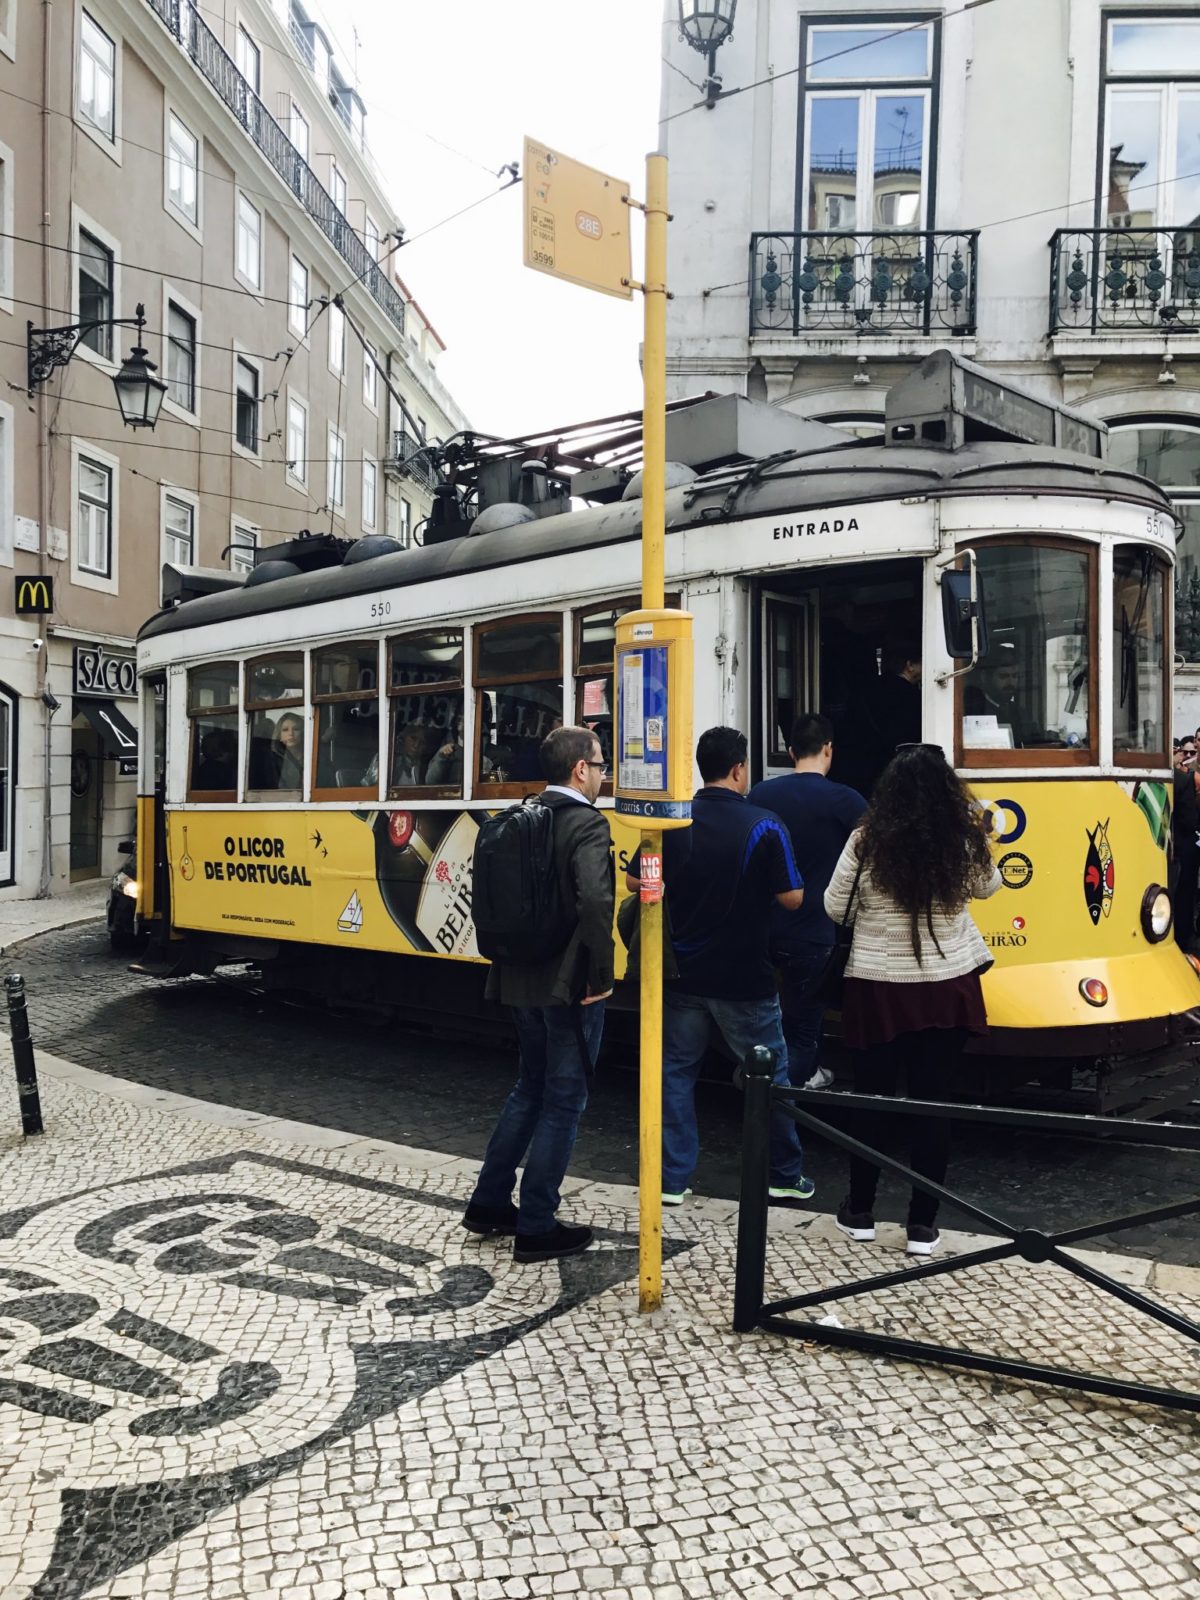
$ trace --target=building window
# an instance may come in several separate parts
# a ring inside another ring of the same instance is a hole
[[[1169,495],[1184,529],[1178,544],[1175,580],[1175,606],[1174,651],[1189,661],[1200,661],[1200,429],[1192,419],[1155,418],[1153,425],[1111,422],[1107,454],[1110,465],[1117,469],[1131,471],[1158,483]]]
[[[11,297],[14,291],[13,259],[14,255],[14,204],[13,183],[14,163],[12,153],[7,146],[0,145],[0,301],[7,302],[5,309],[12,310]]]
[[[341,377],[345,375],[345,351],[346,345],[344,312],[335,302],[331,301],[328,308],[329,326],[329,350],[328,357],[330,369]]]
[[[376,410],[378,403],[378,374],[376,362],[377,352],[372,345],[365,344],[363,359],[363,401],[371,410]]]
[[[310,132],[309,123],[293,101],[291,112],[291,137],[293,145],[303,160],[307,163],[309,159],[310,145]]]
[[[337,429],[330,427],[328,431],[328,488],[327,493],[328,503],[331,507],[341,510],[344,506],[345,485],[344,480],[345,454],[345,445],[344,438]]]
[[[398,485],[389,478],[385,478],[384,534],[399,541],[400,519],[400,497]]]
[[[196,365],[197,343],[196,320],[173,301],[168,301],[167,373],[168,395],[172,402],[189,413],[196,412]]]
[[[236,40],[236,63],[239,71],[256,96],[261,93],[261,51],[244,26],[238,25]]]
[[[289,291],[289,327],[303,337],[307,334],[307,317],[309,302],[309,272],[307,266],[293,254],[290,260]]]
[[[1200,21],[1192,18],[1146,17],[1109,20],[1106,47],[1106,116],[1103,145],[1108,161],[1108,176],[1099,205],[1098,225],[1121,229],[1192,228],[1200,207]],[[1159,252],[1161,241],[1131,242],[1135,250],[1143,249],[1147,256]],[[1162,263],[1169,276],[1173,276],[1174,263],[1167,258]]]
[[[927,227],[930,149],[929,130],[934,92],[936,25],[931,23],[897,32],[892,26],[810,23],[802,25],[801,207],[798,226],[808,232],[912,232]]]
[[[172,112],[167,120],[167,194],[169,203],[177,213],[193,226],[198,225],[199,216],[198,197],[198,140]]]
[[[253,570],[258,542],[257,530],[249,524],[240,523],[235,520],[232,525],[229,555],[229,563],[232,571],[247,574]]]
[[[287,415],[287,473],[300,484],[307,484],[308,476],[307,466],[308,448],[307,434],[308,424],[307,405],[297,397],[289,396]]]
[[[380,236],[378,227],[373,218],[368,215],[365,221],[364,240],[367,250],[374,261],[378,262],[380,251]]]
[[[235,363],[236,376],[235,435],[238,445],[247,452],[258,454],[259,446],[259,373],[257,368],[239,356]]]
[[[261,286],[261,214],[244,195],[238,194],[236,198],[236,247],[235,266],[237,274],[250,286],[257,291]]]
[[[169,493],[165,493],[163,509],[163,555],[167,562],[188,566],[194,564],[195,544],[195,523],[196,507],[190,502],[179,498]]]
[[[407,547],[410,541],[412,529],[412,516],[411,503],[405,498],[401,497],[400,504],[400,527],[398,536],[402,544]]]
[[[362,492],[361,521],[364,529],[374,529],[376,521],[377,485],[377,464],[369,459],[364,459],[362,466]]]
[[[347,184],[344,175],[339,171],[336,162],[331,162],[331,168],[330,189],[331,197],[336,208],[344,215],[347,209]]]
[[[80,570],[106,578],[111,577],[112,557],[112,507],[113,475],[111,467],[81,454],[78,461],[77,484],[77,539],[76,564]]]
[[[79,111],[82,118],[110,141],[115,141],[115,93],[116,47],[114,42],[86,11],[81,11],[79,78]]]
[[[107,324],[90,330],[82,336],[81,343],[105,359],[112,360],[113,336],[111,321],[114,315],[113,291],[114,275],[114,253],[92,234],[81,228],[78,237],[78,307],[80,322],[95,321]]]

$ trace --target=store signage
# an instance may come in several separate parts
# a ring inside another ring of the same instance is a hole
[[[15,615],[22,616],[51,614],[53,610],[53,577],[20,575],[14,578],[15,592]]]
[[[109,652],[99,645],[88,646],[80,645],[74,649],[73,693],[77,697],[120,698],[137,698],[136,660],[134,656]]]

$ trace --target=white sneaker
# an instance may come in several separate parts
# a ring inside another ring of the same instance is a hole
[[[670,1207],[678,1207],[683,1205],[685,1201],[694,1192],[689,1187],[680,1192],[662,1192],[661,1197],[662,1205]]]
[[[926,1227],[909,1225],[907,1231],[906,1255],[918,1257],[930,1257],[940,1248],[942,1242],[940,1232],[934,1227]]]
[[[819,1067],[810,1079],[804,1082],[800,1087],[805,1090],[822,1090],[830,1086],[834,1081],[834,1073],[826,1067]]]

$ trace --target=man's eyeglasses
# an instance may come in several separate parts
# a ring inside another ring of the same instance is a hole
[[[1182,746],[1180,752],[1181,756],[1185,758],[1195,758],[1197,753],[1197,746]]]
[[[585,763],[590,767],[600,770],[602,776],[606,776],[609,771],[609,763],[602,761],[592,761],[590,760]]]

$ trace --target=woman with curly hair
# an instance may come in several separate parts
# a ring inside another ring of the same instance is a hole
[[[989,850],[987,820],[936,745],[902,746],[879,779],[861,826],[847,841],[825,895],[826,911],[835,922],[852,921],[854,930],[844,989],[843,1038],[855,1053],[855,1090],[868,1095],[894,1095],[903,1084],[914,1099],[943,1099],[970,1035],[987,1031],[980,976],[993,962],[968,910],[971,899],[991,896],[1002,884]],[[856,1242],[875,1239],[873,1208],[880,1168],[859,1157],[850,1158],[850,1192],[837,1212],[836,1225]],[[949,1150],[948,1119],[911,1117],[911,1168],[939,1185],[945,1181]],[[907,1254],[929,1256],[939,1247],[936,1199],[913,1188],[908,1214]],[[862,1141],[876,1149],[892,1117],[866,1112],[860,1125]]]

